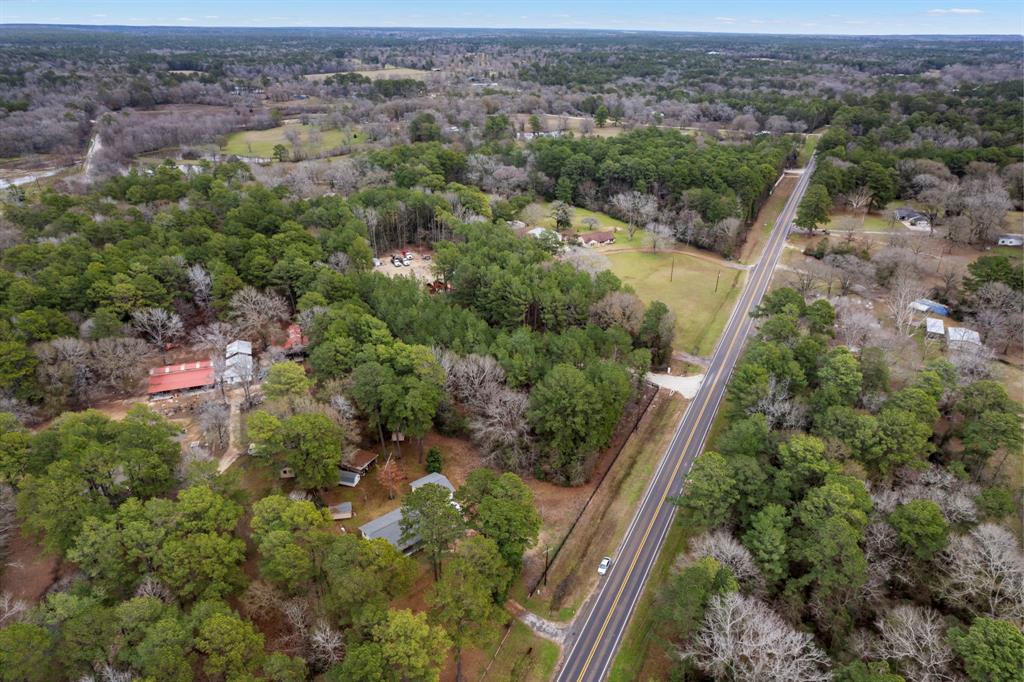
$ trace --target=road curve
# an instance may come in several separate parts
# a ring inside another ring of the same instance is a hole
[[[702,386],[689,405],[620,545],[612,568],[605,577],[580,627],[569,636],[574,638],[556,678],[559,682],[599,681],[606,677],[619,644],[675,516],[675,507],[667,500],[682,493],[683,483],[695,459],[701,452],[719,406],[724,396],[729,378],[742,352],[752,324],[749,314],[762,300],[784,247],[788,232],[814,169],[816,159],[812,157],[775,224],[761,258],[753,267],[748,281],[733,310],[714,352]],[[596,567],[581,567],[580,570],[596,570]]]

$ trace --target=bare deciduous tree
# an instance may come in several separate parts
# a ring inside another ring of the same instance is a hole
[[[638,334],[643,321],[644,311],[644,306],[639,297],[632,293],[619,291],[607,294],[599,301],[592,305],[590,315],[593,322],[604,329],[614,326],[619,326],[633,336]]]
[[[750,414],[762,414],[773,429],[794,429],[804,427],[807,422],[807,410],[805,406],[794,399],[789,388],[788,381],[780,381],[773,375],[770,376],[766,393],[748,410]]]
[[[1009,619],[1019,622],[1024,618],[1024,557],[1012,533],[1001,526],[991,523],[985,523],[971,530],[968,534],[954,536],[945,550],[939,554],[935,562],[940,572],[939,592],[944,601],[958,608],[962,608],[976,614]]]
[[[513,471],[526,471],[534,462],[534,450],[530,435],[530,429],[526,415],[529,404],[528,395],[503,387],[492,393],[488,401],[477,406],[469,420],[469,426],[472,437],[486,455],[488,463]]]
[[[212,279],[209,273],[202,265],[197,263],[190,266],[186,272],[190,288],[192,292],[194,301],[199,308],[206,310],[209,308],[212,288]]]
[[[652,222],[647,224],[644,240],[647,247],[656,252],[661,249],[669,248],[674,243],[674,232],[671,227],[662,223]]]
[[[277,325],[282,322],[288,320],[290,311],[287,302],[280,296],[272,292],[259,291],[253,287],[245,287],[234,294],[231,299],[230,308],[232,319],[241,335],[251,339],[256,339],[265,347],[270,345],[270,341],[277,332]]]
[[[214,450],[219,452],[226,448],[230,441],[230,408],[227,403],[217,399],[208,399],[199,405],[198,412],[198,422],[205,438]]]
[[[914,301],[924,296],[925,292],[917,278],[905,268],[899,268],[889,282],[886,297],[886,306],[893,319],[897,332],[908,337],[913,332],[914,312],[910,305]]]
[[[611,268],[610,260],[603,254],[595,250],[583,247],[572,247],[562,258],[563,261],[568,263],[579,271],[589,274],[593,277],[602,272]]]
[[[344,635],[325,620],[319,620],[309,634],[309,647],[310,651],[309,662],[314,668],[322,670],[344,659],[346,648]]]
[[[733,575],[744,588],[752,592],[759,593],[764,590],[764,578],[762,573],[750,551],[735,539],[730,532],[723,530],[717,530],[704,534],[695,539],[691,545],[689,555],[693,560],[708,556],[714,558],[725,567],[729,568]]]
[[[889,660],[901,668],[907,678],[916,682],[939,682],[958,679],[950,669],[955,656],[946,640],[941,614],[932,609],[906,605],[901,605],[892,609],[876,623],[880,636],[875,646],[875,656]]]
[[[618,214],[627,221],[627,228],[629,239],[633,238],[639,225],[644,224],[651,220],[657,211],[657,200],[651,195],[636,191],[632,191],[614,195],[611,200],[612,205]]]
[[[828,670],[828,656],[814,644],[812,635],[794,629],[766,605],[757,599],[731,592],[711,599],[706,609],[702,627],[690,643],[680,651],[681,656],[692,660],[697,667],[717,679],[727,679],[745,682],[788,682],[794,680],[809,682],[826,682],[832,678]]]
[[[139,310],[132,311],[131,315],[133,328],[139,333],[148,338],[154,345],[163,350],[167,344],[182,335],[184,328],[181,318],[176,313],[170,312],[162,308],[144,308]]]
[[[130,392],[136,390],[146,376],[146,365],[150,361],[151,349],[143,339],[133,338],[110,337],[97,340],[91,346],[91,357],[93,369],[99,384],[115,391]]]

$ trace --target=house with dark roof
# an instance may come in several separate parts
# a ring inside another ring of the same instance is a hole
[[[580,234],[579,233],[578,238],[584,246],[594,246],[614,243],[615,239],[615,235],[613,231],[594,231]]]

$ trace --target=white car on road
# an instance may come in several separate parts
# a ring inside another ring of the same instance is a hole
[[[598,568],[598,574],[601,576],[605,576],[610,569],[612,562],[611,557],[605,556],[601,561]]]

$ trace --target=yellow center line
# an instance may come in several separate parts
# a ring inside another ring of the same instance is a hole
[[[685,443],[665,489],[660,499],[623,579],[577,679],[582,681],[606,631],[621,597],[640,557],[641,551],[647,540],[667,499],[670,487],[686,457],[686,453],[698,429],[694,427]],[[745,305],[747,314],[758,289],[767,273],[772,273],[774,268],[763,267],[754,276],[747,291],[751,293]],[[789,221],[788,214],[792,212],[792,206],[789,211],[785,209],[780,217],[786,217],[781,228],[776,230],[769,242],[769,247],[762,256],[767,255],[780,238],[784,241]],[[716,390],[724,372],[718,372],[715,377],[708,392],[708,397],[704,402],[695,420],[695,425],[699,425],[712,396]],[[727,358],[731,353],[737,341],[746,336],[739,334],[742,323],[733,332],[722,358]]]

